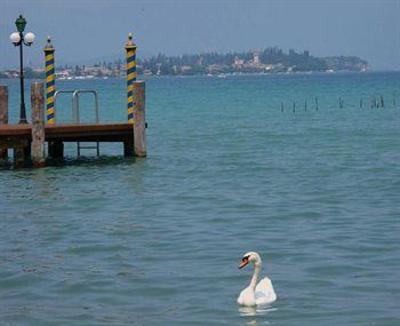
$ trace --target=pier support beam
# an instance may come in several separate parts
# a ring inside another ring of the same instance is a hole
[[[135,81],[134,84],[134,96],[135,100],[134,113],[134,126],[133,131],[134,135],[133,140],[134,138],[134,150],[135,156],[140,157],[147,157],[146,138],[146,131],[145,108],[145,81]]]
[[[32,135],[31,152],[32,162],[34,167],[43,167],[45,164],[45,146],[44,111],[44,84],[41,82],[36,82],[31,85],[31,100],[32,122]]]
[[[48,143],[48,154],[50,158],[55,159],[63,159],[64,155],[64,145],[62,141],[52,141]]]
[[[25,167],[26,164],[31,154],[31,145],[28,141],[22,140],[17,142],[14,142],[13,146],[14,148],[14,165],[16,168],[20,168]]]
[[[0,86],[0,125],[3,124],[8,124],[8,87],[6,86]],[[0,161],[3,160],[7,160],[8,156],[6,147],[0,147]]]
[[[133,137],[126,138],[123,143],[124,149],[124,157],[133,157],[134,155],[134,135],[131,136]]]

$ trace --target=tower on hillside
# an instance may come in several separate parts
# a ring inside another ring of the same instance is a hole
[[[260,65],[260,51],[256,50],[258,51],[254,51],[253,54],[253,64],[256,66]]]

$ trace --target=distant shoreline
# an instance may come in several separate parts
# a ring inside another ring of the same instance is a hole
[[[138,58],[136,62],[136,71],[138,75],[151,76],[196,76],[200,75],[215,76],[249,74],[278,74],[326,72],[331,73],[342,71],[369,71],[369,65],[367,61],[355,56],[336,56],[318,57],[311,55],[309,51],[296,52],[293,48],[286,52],[277,47],[270,47],[263,50],[257,50],[242,52],[218,53],[214,52],[198,54],[188,54],[177,56],[169,56],[162,54],[147,58]],[[126,76],[126,63],[124,59],[120,58],[108,62],[104,61],[86,65],[57,65],[56,57],[56,79],[90,79],[99,78],[122,77]],[[26,78],[44,78],[44,66],[34,68],[27,67],[24,73]],[[19,70],[7,70],[0,73],[0,77],[19,78]]]
[[[198,77],[211,78],[220,78],[248,76],[293,76],[316,75],[333,75],[356,74],[388,73],[400,73],[400,70],[375,70],[361,71],[343,70],[338,71],[307,71],[285,72],[276,72],[270,73],[260,72],[238,73],[205,74],[185,75],[148,75],[142,74],[138,75],[138,79],[170,78],[194,78]],[[113,80],[118,79],[125,80],[125,76],[117,76],[113,77],[86,77],[56,78],[57,81],[66,81],[89,80],[104,80],[111,79]],[[20,78],[18,76],[14,77],[8,77],[0,76],[0,80],[17,80]],[[45,77],[26,77],[25,75],[25,79],[32,80],[42,79]]]

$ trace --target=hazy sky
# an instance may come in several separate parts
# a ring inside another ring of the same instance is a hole
[[[26,31],[33,31],[37,37],[36,42],[30,49],[26,49],[26,61],[36,65],[42,64],[42,49],[45,44],[47,35],[51,35],[56,49],[56,62],[61,63],[91,63],[99,60],[117,58],[124,55],[123,47],[128,33],[132,31],[138,47],[138,56],[146,56],[159,53],[174,54],[220,51],[262,49],[269,46],[278,46],[287,51],[290,47],[300,51],[307,49],[316,56],[339,55],[356,55],[368,60],[374,70],[391,69],[400,70],[400,0],[285,0],[279,1],[263,0],[202,0],[175,0],[153,1],[117,0],[0,0],[0,68],[18,66],[17,49],[9,42],[9,34],[15,30],[14,22],[21,12],[28,21]]]

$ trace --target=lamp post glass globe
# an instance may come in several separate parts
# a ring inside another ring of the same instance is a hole
[[[17,19],[15,23],[15,24],[17,28],[18,32],[22,33],[24,30],[26,25],[26,21],[24,17],[21,14]]]
[[[35,38],[35,35],[31,32],[27,32],[29,33],[25,34],[24,39],[28,45],[31,45],[33,42]]]
[[[10,39],[13,44],[16,45],[20,42],[21,38],[19,33],[17,32],[12,32],[14,33],[10,34]]]

